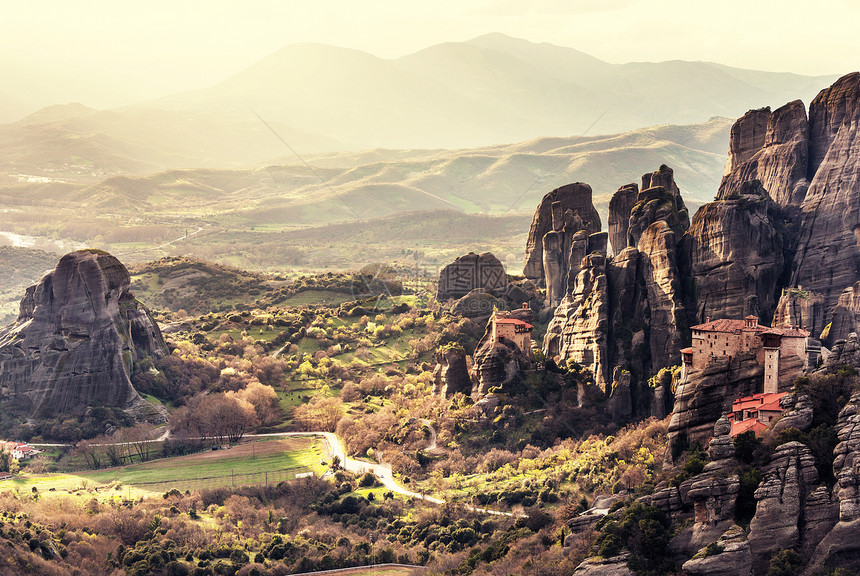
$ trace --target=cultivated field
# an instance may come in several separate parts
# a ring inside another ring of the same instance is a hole
[[[123,494],[129,491],[160,494],[172,489],[183,491],[233,486],[276,484],[282,481],[295,479],[297,474],[314,473],[319,476],[326,467],[319,462],[327,457],[321,440],[313,437],[289,437],[247,442],[225,450],[207,451],[187,456],[160,459],[143,463],[94,471],[36,476],[22,476],[0,482],[0,490],[19,489],[30,490],[34,487],[41,493],[52,490],[70,492],[91,488],[98,490],[127,488]]]

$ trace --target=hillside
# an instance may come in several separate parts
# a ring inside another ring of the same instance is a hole
[[[211,88],[166,97],[147,103],[150,107],[181,111],[217,113],[228,119],[247,117],[249,107],[271,122],[280,122],[299,130],[319,132],[353,146],[410,148],[421,147],[470,147],[556,135],[594,134],[627,131],[654,124],[702,122],[713,116],[737,116],[751,108],[777,104],[797,96],[808,102],[816,92],[836,79],[737,69],[706,62],[677,62],[608,64],[575,49],[543,44],[537,44],[494,33],[465,42],[439,44],[400,58],[387,60],[363,52],[318,44],[290,44]]]
[[[18,316],[18,303],[25,289],[36,282],[39,278],[56,265],[59,255],[43,251],[16,247],[0,246],[0,268],[3,272],[0,276],[0,326],[6,325]]]
[[[176,112],[144,107],[106,111],[89,108],[79,103],[46,107],[14,123],[0,126],[0,172],[11,173],[58,175],[78,181],[90,181],[114,174],[143,174],[171,168],[199,168],[206,167],[235,168],[254,165],[283,153],[284,146],[267,127],[250,114],[240,120],[227,120],[214,113]],[[313,133],[296,130],[274,121],[272,127],[302,153],[345,148],[340,142]]]
[[[406,237],[425,242],[420,264],[435,267],[476,246],[510,256],[508,265],[516,272],[522,257],[522,237],[533,209],[545,192],[574,180],[593,183],[596,205],[605,218],[611,192],[664,162],[670,162],[692,207],[714,196],[723,169],[729,121],[717,118],[701,125],[665,126],[606,136],[537,139],[514,144],[459,150],[376,150],[309,155],[305,166],[291,156],[280,155],[280,163],[252,169],[175,169],[142,175],[126,174],[103,177],[49,171],[50,177],[38,178],[15,175],[0,179],[0,202],[10,210],[5,212],[0,231],[102,247],[130,262],[154,259],[166,255],[190,255],[240,267],[284,269],[298,265],[312,269],[347,268],[384,258],[393,261],[401,258]],[[101,115],[78,106],[43,110],[38,122],[78,121],[82,114]],[[105,173],[118,167],[105,155],[86,165]]]
[[[296,161],[289,148],[303,154],[370,149],[465,149],[558,136],[566,138],[641,131],[642,126],[701,123],[717,116],[736,117],[748,110],[799,98],[807,102],[834,78],[738,69],[707,62],[676,62],[609,64],[574,49],[491,34],[465,42],[439,44],[397,59],[383,59],[363,52],[319,44],[296,44],[287,46],[213,86],[114,109],[97,110],[80,104],[51,105],[10,124],[0,125],[0,172],[93,182],[113,174],[145,174],[179,168],[240,168],[269,165],[288,154],[290,164]],[[0,108],[17,109],[14,90],[0,94]]]

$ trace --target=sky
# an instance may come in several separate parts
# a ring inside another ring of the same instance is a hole
[[[809,3],[792,0],[560,0],[306,0],[255,0],[233,1],[149,0],[145,2],[110,0],[45,0],[34,2],[5,1],[0,20],[0,66],[15,67],[18,75],[63,75],[72,86],[75,79],[101,78],[112,87],[104,91],[106,99],[138,99],[209,86],[290,43],[317,42],[363,50],[382,57],[395,58],[444,41],[461,41],[492,32],[575,48],[611,63],[635,61],[706,60],[739,67],[814,75],[846,73],[860,68],[860,0],[818,0]]]

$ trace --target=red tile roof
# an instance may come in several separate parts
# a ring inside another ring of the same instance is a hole
[[[752,320],[756,317],[748,317],[744,320],[732,319],[720,319],[707,322],[703,324],[697,325],[690,328],[693,330],[709,332],[721,332],[738,334],[744,331],[752,331],[760,333],[770,333],[788,337],[808,337],[810,333],[802,329],[793,327],[789,328],[774,328],[756,324],[754,327],[747,327],[746,320]]]
[[[779,402],[787,393],[760,393],[734,400],[732,407],[732,412],[738,412],[751,409],[762,410],[781,410]]]
[[[690,329],[695,330],[711,332],[717,332],[740,333],[741,331],[748,330],[759,332],[770,330],[769,327],[758,325],[752,328],[746,328],[746,321],[734,319],[718,319],[694,326]]]
[[[738,422],[733,421],[731,425],[730,436],[733,437],[739,434],[752,430],[757,434],[766,429],[766,426],[758,420],[753,418]]]
[[[509,324],[522,325],[528,328],[532,328],[534,327],[530,324],[521,320],[508,318],[498,318],[494,321],[499,324]]]

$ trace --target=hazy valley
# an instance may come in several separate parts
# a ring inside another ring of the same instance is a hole
[[[26,110],[67,85],[63,78],[17,81],[0,100],[0,259],[0,439],[0,573],[12,575],[269,576],[352,569],[338,574],[411,576],[570,575],[848,575],[860,572],[860,472],[860,185],[860,74],[813,76],[745,70],[707,62],[607,63],[578,50],[493,33],[392,58],[317,43],[291,44],[210,87],[135,102],[92,81],[78,92],[112,105],[58,104]]]

